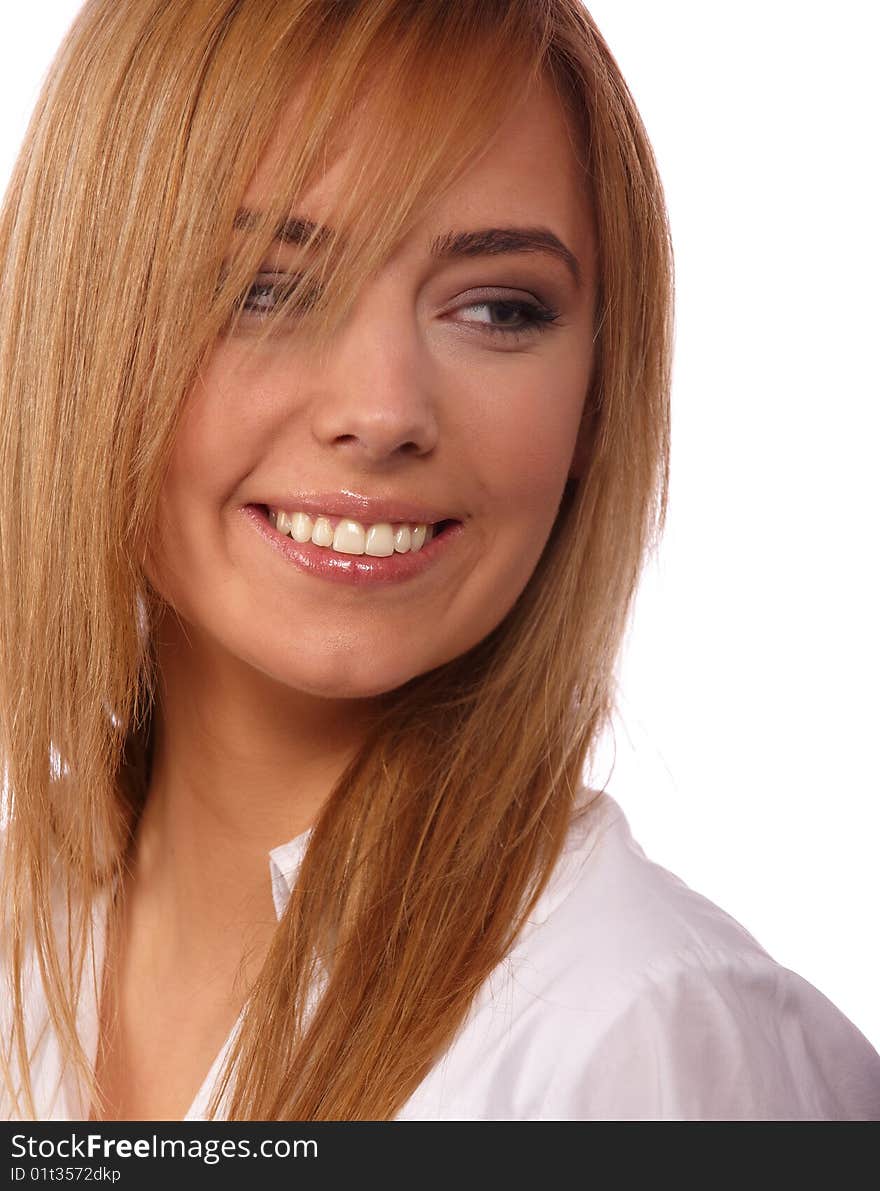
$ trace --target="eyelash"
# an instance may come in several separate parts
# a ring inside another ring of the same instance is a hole
[[[466,310],[482,307],[499,307],[515,312],[526,319],[525,324],[515,327],[485,323],[476,324],[480,329],[492,334],[502,334],[517,338],[537,332],[543,332],[559,318],[559,312],[546,306],[520,299],[486,299],[480,302],[471,303],[462,308]]]
[[[544,331],[559,319],[559,311],[545,305],[520,299],[485,299],[481,301],[470,303],[460,309],[469,310],[481,307],[500,307],[507,311],[513,312],[526,320],[524,324],[513,327],[488,323],[476,323],[477,328],[491,335],[500,334],[510,338],[517,339]],[[271,294],[290,289],[291,281],[286,281],[283,285],[266,282],[255,282],[246,293],[243,305],[243,310],[258,317],[264,315],[267,311],[247,305],[254,293]],[[309,295],[304,295],[302,305],[310,305]],[[291,282],[295,284],[295,277]]]

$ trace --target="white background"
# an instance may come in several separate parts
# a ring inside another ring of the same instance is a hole
[[[878,508],[878,246],[876,32],[872,4],[742,0],[736,7],[686,0],[599,0],[589,6],[623,71],[652,139],[667,192],[676,257],[677,305],[671,504],[664,545],[645,575],[621,669],[620,713],[594,781],[619,799],[645,851],[740,920],[777,959],[819,987],[880,1048],[878,805]],[[44,0],[20,14],[5,6],[0,41],[0,183],[5,184],[43,73],[78,4],[75,0]]]

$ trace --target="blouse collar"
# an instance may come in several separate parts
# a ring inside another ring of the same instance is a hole
[[[288,902],[313,828],[309,828],[286,843],[273,848],[269,853],[269,865],[273,900],[277,917],[280,921]]]

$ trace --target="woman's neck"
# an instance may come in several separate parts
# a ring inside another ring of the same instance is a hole
[[[162,688],[154,713],[152,764],[144,808],[133,843],[130,889],[139,900],[148,902],[175,947],[195,961],[201,954],[208,965],[219,938],[242,939],[259,923],[274,922],[268,852],[309,828],[347,765],[362,743],[376,706],[371,700],[328,700],[289,690],[173,621],[163,626],[158,653]]]

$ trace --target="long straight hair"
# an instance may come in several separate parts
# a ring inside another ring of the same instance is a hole
[[[599,270],[593,371],[582,414],[586,466],[566,487],[550,537],[528,584],[501,623],[471,651],[385,695],[372,733],[334,787],[315,822],[297,882],[258,976],[209,1111],[233,1119],[386,1119],[394,1116],[453,1039],[478,989],[508,951],[546,884],[580,804],[581,776],[613,714],[615,668],[643,563],[663,530],[668,489],[673,263],[663,191],[646,131],[614,58],[580,0],[88,0],[72,27],[45,81],[0,214],[0,744],[6,799],[1,941],[10,981],[1,1066],[10,1117],[35,1118],[27,1021],[30,953],[63,1053],[92,1104],[99,1092],[75,1023],[84,982],[98,995],[90,906],[119,880],[148,790],[157,669],[153,631],[163,603],[144,575],[158,501],[185,398],[215,340],[233,325],[244,293],[297,199],[358,128],[360,149],[328,234],[304,242],[305,271],[277,312],[324,351],[364,283],[429,206],[478,157],[520,93],[540,76],[556,88],[596,224]],[[294,91],[305,96],[299,128],[260,212],[241,213],[247,185]]]

